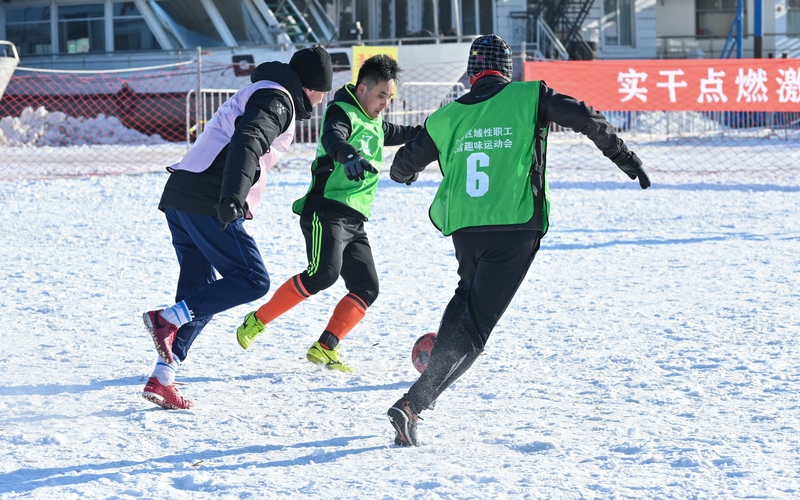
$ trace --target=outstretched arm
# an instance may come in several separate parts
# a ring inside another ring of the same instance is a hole
[[[438,160],[438,150],[424,127],[413,140],[407,143],[399,149],[394,157],[390,172],[390,178],[396,182],[409,184],[415,181],[419,173],[423,170],[431,163]]]
[[[603,154],[613,162],[632,179],[638,179],[643,190],[650,186],[650,181],[640,159],[635,154],[629,150],[614,128],[601,113],[595,110],[584,102],[565,94],[561,94],[542,83],[540,92],[539,115],[539,121],[545,125],[554,123],[582,134],[589,138]]]
[[[384,121],[382,125],[384,132],[384,145],[388,146],[403,145],[414,139],[418,133],[423,129],[422,125],[412,126],[397,125],[389,122]]]

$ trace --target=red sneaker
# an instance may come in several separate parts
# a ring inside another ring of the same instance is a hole
[[[150,377],[143,391],[142,397],[153,403],[166,409],[191,409],[194,405],[192,401],[183,398],[179,393],[175,385],[164,386],[154,377]]]
[[[173,363],[172,347],[178,328],[174,325],[161,317],[161,313],[162,310],[149,311],[143,314],[143,319],[145,326],[153,339],[158,354],[168,363]]]

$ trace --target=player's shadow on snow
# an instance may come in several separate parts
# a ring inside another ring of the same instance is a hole
[[[316,451],[303,456],[292,459],[280,460],[264,462],[260,461],[254,461],[247,463],[240,463],[210,467],[204,467],[204,470],[216,471],[233,470],[239,470],[243,467],[262,468],[269,468],[326,463],[330,463],[342,458],[367,452],[385,449],[389,442],[387,437],[387,445],[383,446],[377,446],[349,449],[340,449],[322,452]],[[309,448],[334,447],[343,447],[349,445],[350,441],[358,439],[370,439],[378,436],[357,436],[355,437],[344,437],[306,443],[300,443],[283,448]]]
[[[17,494],[29,492],[45,487],[79,485],[101,480],[118,482],[120,472],[134,477],[140,474],[149,475],[160,473],[177,473],[184,471],[183,464],[189,463],[201,470],[207,471],[222,470],[237,470],[247,466],[261,468],[284,467],[314,463],[333,462],[344,457],[386,448],[386,446],[376,446],[344,449],[320,452],[316,450],[306,455],[293,459],[270,461],[255,461],[215,466],[209,466],[206,461],[218,460],[222,457],[251,454],[258,455],[294,448],[311,449],[348,446],[354,441],[374,438],[377,436],[350,436],[288,445],[253,446],[231,449],[209,449],[198,452],[168,455],[163,457],[138,461],[128,460],[91,464],[77,464],[66,467],[38,468],[22,468],[15,471],[0,474],[0,493],[13,492]]]
[[[405,381],[407,382],[398,382],[390,384],[347,387],[321,387],[309,389],[309,392],[340,393],[347,393],[367,391],[395,390],[408,389],[412,384],[412,382]]]
[[[651,239],[640,239],[622,240],[622,239],[610,241],[589,243],[561,243],[549,244],[543,247],[546,250],[574,250],[591,249],[623,245],[640,246],[671,245],[683,245],[717,241],[747,240],[764,241],[768,241],[773,239],[782,240],[793,240],[798,239],[797,237],[777,235],[768,235],[748,233],[730,233],[725,235],[691,238]],[[585,233],[593,231],[570,231],[575,232]],[[616,231],[594,231],[597,232],[618,232]]]
[[[774,191],[783,192],[795,192],[800,191],[800,186],[773,184],[749,184],[745,182],[738,184],[723,184],[710,182],[706,183],[702,182],[658,185],[658,177],[654,177],[654,183],[650,189],[666,189],[682,191],[698,191],[702,190],[713,191],[764,192]],[[593,190],[597,191],[622,189],[639,191],[640,187],[637,181],[629,181],[625,178],[615,181],[554,181],[550,183],[551,189],[570,189]]]
[[[102,390],[109,387],[115,387],[137,385],[143,384],[147,381],[140,376],[135,376],[111,380],[104,380],[93,382],[86,384],[52,384],[30,385],[12,386],[0,387],[0,396],[33,395],[55,395],[65,393],[77,393],[91,391]]]
[[[591,249],[609,247],[621,245],[643,246],[662,245],[679,245],[690,244],[713,241],[724,241],[732,239],[726,236],[713,236],[715,237],[693,238],[685,238],[658,240],[649,239],[637,240],[620,240],[592,243],[585,244],[583,243],[564,243],[547,245],[545,250],[572,250]]]
[[[0,387],[0,396],[16,396],[39,395],[43,396],[63,394],[74,394],[84,392],[103,390],[112,387],[144,386],[146,378],[139,376],[97,381],[85,384],[55,384],[25,385],[5,387]],[[323,388],[313,389],[313,391],[324,392],[355,392],[375,390],[407,389],[411,385],[408,381],[379,386],[363,386],[344,388]],[[228,379],[210,377],[185,377],[181,379],[181,383],[202,383],[224,381]],[[250,380],[262,378],[275,378],[279,374],[271,373],[262,373],[235,377],[236,380]]]

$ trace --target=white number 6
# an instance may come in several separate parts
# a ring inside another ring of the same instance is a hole
[[[472,197],[480,197],[487,193],[489,189],[489,177],[487,173],[478,170],[479,167],[488,167],[490,160],[488,154],[482,153],[472,153],[467,159],[467,166],[466,189],[467,193]]]

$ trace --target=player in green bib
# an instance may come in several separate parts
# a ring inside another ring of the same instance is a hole
[[[548,229],[549,213],[546,153],[548,127],[551,122],[586,135],[604,154],[632,179],[638,179],[642,189],[649,187],[650,181],[640,159],[629,150],[603,115],[574,98],[557,92],[541,81],[511,82],[513,68],[510,47],[497,35],[486,35],[476,39],[470,47],[467,72],[472,86],[467,94],[431,114],[420,134],[397,152],[390,170],[390,177],[397,182],[410,184],[428,164],[438,160],[443,178],[429,209],[430,220],[445,235],[452,237],[458,264],[459,283],[454,295],[445,309],[427,368],[415,383],[388,411],[395,433],[395,443],[402,446],[417,446],[417,420],[420,412],[431,408],[441,393],[467,371],[483,350],[490,335],[522,283]]]
[[[379,291],[378,278],[370,245],[365,230],[378,185],[380,169],[383,163],[383,147],[406,144],[421,130],[422,126],[402,126],[383,121],[382,114],[394,94],[400,69],[395,61],[386,55],[377,55],[366,60],[359,71],[356,83],[346,85],[337,91],[325,111],[316,156],[311,166],[311,183],[307,194],[293,204],[293,211],[300,216],[300,224],[305,238],[308,263],[306,270],[292,277],[279,288],[268,302],[246,316],[243,323],[237,330],[237,340],[244,349],[249,348],[257,335],[263,332],[266,325],[307,298],[333,285],[341,275],[349,292],[338,303],[320,337],[308,350],[307,359],[313,363],[346,372],[353,371],[343,361],[338,349],[339,343],[365,315],[367,308],[376,300]]]

